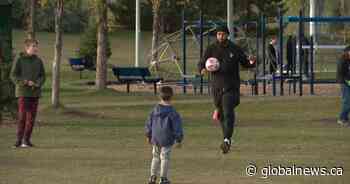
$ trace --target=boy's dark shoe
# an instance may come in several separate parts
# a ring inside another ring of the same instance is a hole
[[[154,175],[150,177],[148,183],[149,184],[156,184],[157,177]]]
[[[159,184],[170,184],[171,183],[166,177],[162,177]]]
[[[21,147],[22,143],[21,141],[17,141],[13,146],[13,148],[17,148]]]
[[[223,154],[227,154],[230,150],[231,145],[230,141],[224,141],[221,145],[220,147],[222,151]]]

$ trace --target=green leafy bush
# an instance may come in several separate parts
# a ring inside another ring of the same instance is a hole
[[[86,27],[88,22],[89,12],[88,8],[83,4],[87,3],[82,0],[69,0],[65,1],[64,8],[64,12],[62,20],[62,28],[64,32],[68,32],[75,33],[80,32]],[[37,4],[36,11],[36,23],[35,21],[36,30],[41,31],[55,32],[55,13],[56,1],[47,1],[48,3],[44,5]],[[25,1],[21,0],[14,0],[13,3],[13,15],[12,13],[13,24],[15,28],[24,28],[26,23],[26,18],[27,16],[25,10]]]
[[[80,43],[80,47],[78,53],[78,57],[80,57],[84,58],[86,62],[86,67],[87,65],[88,69],[95,69],[96,64],[97,52],[97,26],[96,24],[92,24],[94,25],[89,26],[84,33],[81,38]],[[108,59],[111,55],[112,54],[110,44],[108,40],[107,43],[107,57]]]

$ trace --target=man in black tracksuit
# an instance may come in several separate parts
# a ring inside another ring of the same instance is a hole
[[[205,52],[204,56],[198,64],[199,71],[202,75],[206,73],[205,63],[208,58],[212,57],[217,58],[220,64],[219,70],[214,72],[210,72],[212,79],[211,83],[212,87],[214,100],[214,104],[219,114],[221,126],[223,131],[224,140],[220,147],[225,155],[230,149],[231,143],[231,138],[233,133],[235,118],[234,108],[240,103],[240,86],[239,63],[245,67],[255,67],[255,58],[252,57],[248,59],[241,48],[232,42],[227,39],[229,32],[226,26],[217,28],[216,35],[217,39],[215,43],[209,45]]]

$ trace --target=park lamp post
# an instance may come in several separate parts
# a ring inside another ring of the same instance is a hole
[[[140,20],[140,0],[136,0],[136,13],[135,30],[135,67],[139,67],[140,55],[140,35],[141,31]]]
[[[139,67],[140,61],[140,48],[141,32],[140,15],[140,0],[135,0],[136,4],[135,11],[136,12],[135,19],[136,19],[135,22],[135,62],[134,66],[137,67]],[[117,3],[117,0],[106,0],[107,4]]]
[[[316,5],[317,1],[314,0],[310,0],[310,17],[315,17],[316,13]],[[309,31],[310,37],[311,37],[315,38],[316,28],[316,23],[312,21],[310,21]],[[316,40],[311,40],[314,41]]]
[[[227,26],[229,30],[230,33],[229,38],[232,41],[234,41],[234,33],[233,16],[233,10],[234,4],[233,6],[234,0],[227,0]]]

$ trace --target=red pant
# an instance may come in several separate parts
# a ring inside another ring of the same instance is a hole
[[[32,133],[35,120],[37,111],[38,103],[38,97],[19,97],[18,100],[18,112],[17,133],[17,141],[21,141],[23,140],[29,142],[31,138]]]

